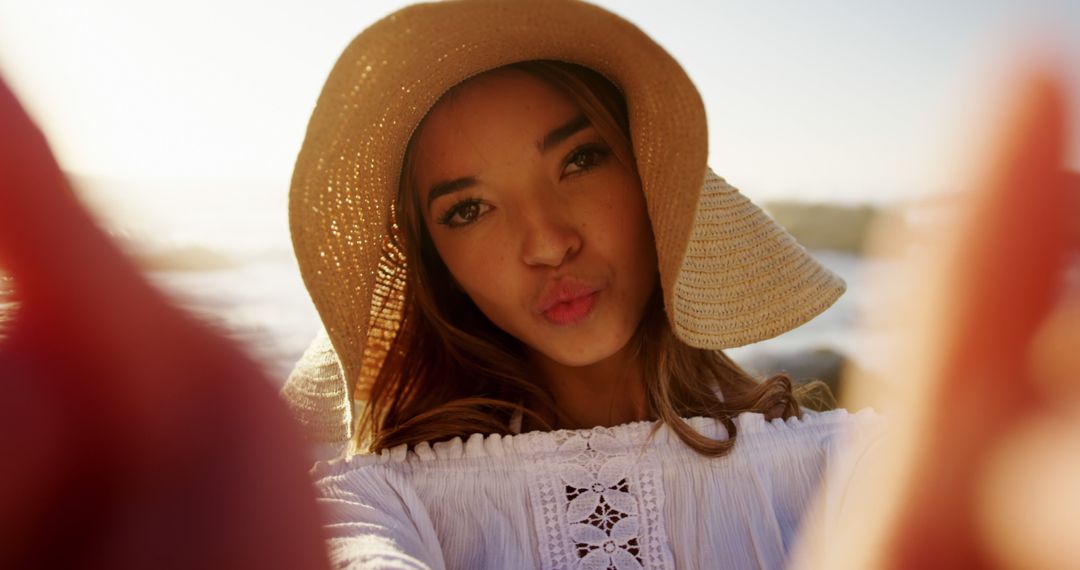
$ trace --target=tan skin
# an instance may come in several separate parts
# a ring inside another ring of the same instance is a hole
[[[417,135],[414,177],[425,222],[440,256],[457,282],[489,320],[527,345],[529,355],[569,420],[558,427],[573,428],[616,425],[648,418],[640,364],[629,343],[644,314],[648,300],[657,285],[655,248],[638,177],[633,165],[623,163],[570,99],[542,81],[517,70],[498,70],[470,80],[432,109]],[[547,312],[543,310],[561,290],[573,298]],[[588,297],[588,310],[579,306]]]

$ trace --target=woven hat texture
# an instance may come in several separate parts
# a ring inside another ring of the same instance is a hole
[[[707,134],[704,107],[696,88],[676,61],[634,25],[596,6],[571,0],[460,0],[410,6],[387,17],[361,32],[344,51],[331,72],[316,105],[294,171],[290,195],[290,228],[302,276],[325,328],[292,372],[282,393],[311,440],[329,442],[346,440],[352,432],[351,399],[363,400],[399,324],[405,261],[385,233],[396,196],[405,149],[414,130],[442,94],[469,77],[504,65],[529,60],[557,60],[589,67],[611,80],[626,97],[634,154],[656,243],[665,309],[678,337],[694,347],[724,349],[770,338],[804,323],[832,304],[843,293],[844,283],[810,257],[792,237],[751,202],[706,168]]]

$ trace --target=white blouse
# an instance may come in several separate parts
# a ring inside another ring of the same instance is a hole
[[[827,524],[803,520],[820,484],[825,488],[823,514],[838,509],[853,459],[884,430],[883,418],[868,409],[852,415],[844,410],[804,413],[803,418],[766,422],[761,414],[744,413],[736,418],[737,441],[730,455],[708,459],[689,448],[665,425],[650,439],[651,422],[636,422],[609,428],[531,432],[509,436],[475,434],[468,438],[387,450],[378,455],[360,455],[317,464],[313,471],[325,519],[331,559],[337,568],[489,568],[510,569],[543,568],[629,569],[646,568],[779,568],[785,565],[801,527],[816,540],[824,540]],[[698,417],[687,420],[694,429],[711,438],[727,438],[727,431],[719,421]]]

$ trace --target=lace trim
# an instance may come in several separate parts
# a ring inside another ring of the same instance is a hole
[[[530,495],[541,545],[543,567],[620,570],[673,567],[673,559],[668,545],[661,515],[663,502],[660,466],[653,449],[644,446],[636,457],[625,453],[629,443],[620,437],[621,433],[611,428],[595,428],[591,430],[561,431],[553,432],[545,453],[538,454],[530,483]]]
[[[342,473],[372,465],[411,462],[452,461],[474,458],[497,457],[507,460],[532,461],[538,455],[554,453],[557,448],[556,443],[598,429],[604,429],[614,434],[619,441],[626,442],[624,450],[647,447],[653,450],[673,445],[682,448],[686,445],[664,424],[649,438],[654,422],[639,421],[606,428],[594,428],[590,430],[560,430],[549,432],[534,431],[511,436],[474,434],[465,440],[459,437],[433,443],[423,442],[411,447],[404,444],[377,454],[353,454],[330,461],[319,461],[312,469],[312,475],[319,477]],[[838,409],[822,412],[805,411],[802,418],[775,419],[767,422],[761,414],[745,412],[734,419],[741,437],[746,438],[755,434],[794,432],[806,430],[831,431],[839,428],[846,432],[874,429],[883,424],[885,418],[868,407],[854,414]],[[727,432],[722,423],[711,418],[695,417],[686,419],[692,428],[708,438],[727,438]]]

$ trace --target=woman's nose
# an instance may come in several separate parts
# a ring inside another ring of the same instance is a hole
[[[544,266],[557,267],[576,254],[582,248],[582,236],[575,222],[565,209],[550,206],[538,209],[535,214],[523,218],[520,223],[523,234],[522,247],[522,258],[525,264],[531,266]]]

